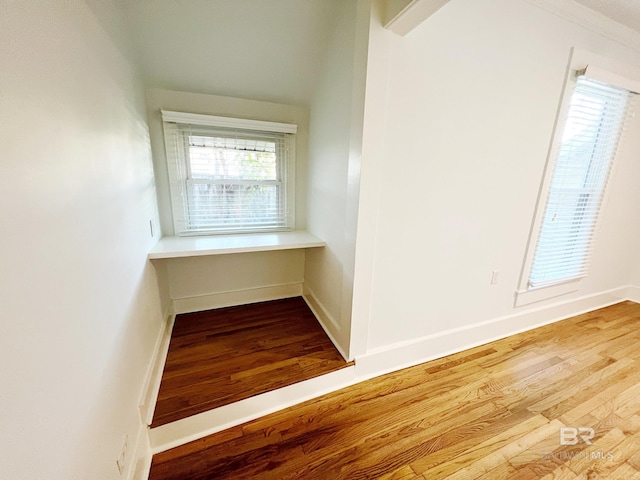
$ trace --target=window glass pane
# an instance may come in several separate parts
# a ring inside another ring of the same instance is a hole
[[[191,178],[209,179],[273,180],[277,180],[276,147],[276,141],[271,141],[202,136],[189,135],[188,139],[189,143],[189,159],[191,171]]]

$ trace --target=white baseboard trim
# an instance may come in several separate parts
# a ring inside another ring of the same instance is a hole
[[[158,453],[223,430],[230,428],[283,409],[351,385],[355,383],[354,367],[350,366],[340,370],[259,395],[178,421],[151,429],[150,434],[152,455]]]
[[[631,294],[640,300],[640,288],[630,287],[621,287],[612,290],[544,307],[473,324],[430,335],[424,337],[371,350],[364,355],[356,358],[356,375],[358,382],[449,355],[571,317],[630,299]]]
[[[289,284],[284,284],[225,292],[198,296],[181,298],[172,300],[173,310],[176,314],[194,312],[226,307],[280,299],[301,296],[303,292],[303,283],[291,283]]]
[[[305,293],[303,294],[303,298],[308,306],[331,341],[343,358],[347,361],[351,361],[346,352],[333,335],[328,325],[333,325],[339,332],[340,329],[336,322],[313,293],[312,291],[305,287]]]
[[[126,475],[122,477],[128,480],[148,480],[151,465],[152,457],[147,425],[141,424],[137,434],[136,441],[134,445],[134,449],[131,454],[133,461],[131,461]]]
[[[634,286],[626,286],[628,287],[624,287],[625,291],[625,299],[638,303],[640,303],[640,287]]]
[[[322,317],[322,321],[327,325],[331,325],[335,331],[339,332],[342,328],[339,322],[330,314],[328,310],[324,305],[318,298],[314,291],[305,284],[304,287],[304,291],[303,295],[305,299],[314,313],[317,311],[318,316]]]
[[[167,356],[172,332],[175,319],[175,314],[167,314],[166,319],[159,331],[155,344],[153,356],[148,368],[142,392],[141,400],[139,406],[141,419],[145,425],[150,425],[151,423],[160,386],[163,371]]]
[[[171,335],[175,319],[175,314],[170,313],[171,307],[164,315],[165,320],[159,329],[154,346],[153,353],[146,372],[139,402],[139,413],[140,423],[133,449],[130,455],[131,460],[123,477],[127,480],[146,480],[149,474],[152,458],[149,434],[149,428],[154,412],[165,362],[168,352]]]

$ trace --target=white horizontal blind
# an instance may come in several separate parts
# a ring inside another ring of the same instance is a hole
[[[175,230],[178,235],[282,230],[290,227],[287,187],[288,133],[211,126],[184,124],[165,121],[164,126],[171,185]]]
[[[578,278],[586,275],[591,250],[593,246],[595,229],[605,189],[618,143],[628,104],[629,92],[583,76],[578,78],[571,100],[559,147],[541,227],[538,236],[529,282],[530,287],[538,287]]]

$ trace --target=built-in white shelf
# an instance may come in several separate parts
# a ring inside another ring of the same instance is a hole
[[[164,237],[152,248],[148,255],[148,259],[160,259],[241,253],[280,250],[310,248],[325,247],[325,242],[307,231],[291,231],[286,232],[201,236],[176,237],[172,236]]]

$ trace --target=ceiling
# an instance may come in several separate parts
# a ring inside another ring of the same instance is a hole
[[[119,0],[142,73],[145,84],[150,87],[239,97],[294,104],[309,104],[315,80],[319,71],[339,4],[343,0]]]
[[[636,31],[640,32],[640,0],[575,0],[575,1],[612,19]]]

